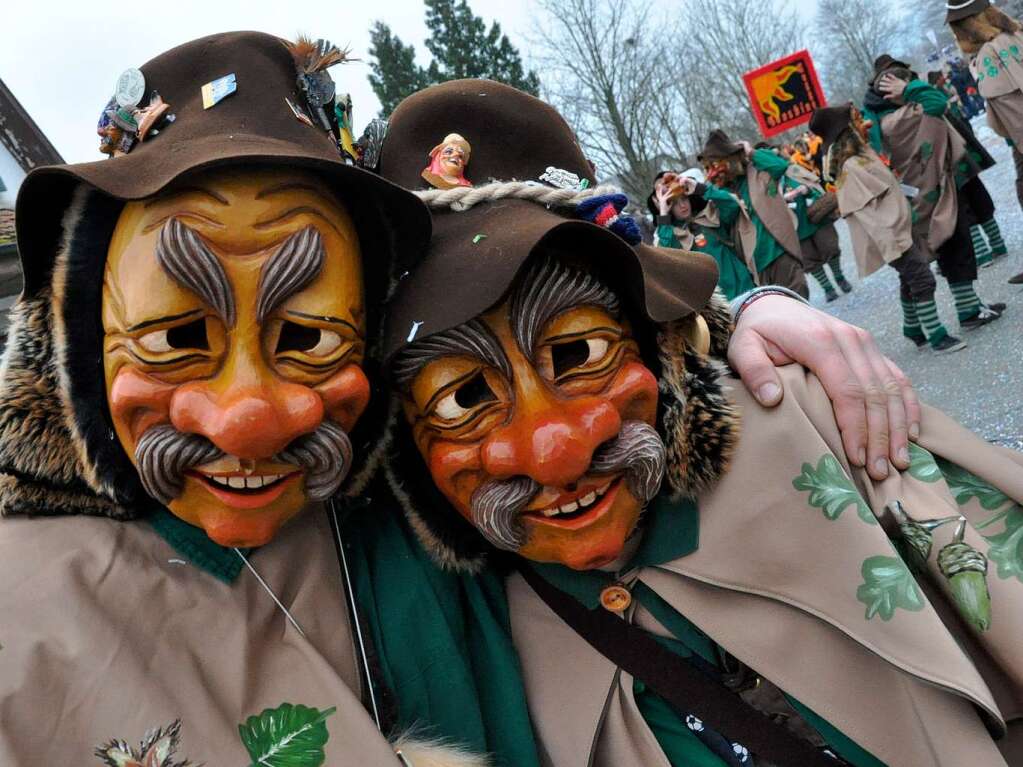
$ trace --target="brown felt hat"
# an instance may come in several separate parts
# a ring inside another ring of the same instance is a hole
[[[325,178],[361,220],[372,221],[382,213],[395,222],[392,226],[395,252],[410,259],[422,252],[430,238],[430,211],[414,195],[368,171],[344,163],[335,142],[325,130],[299,120],[284,99],[303,106],[304,98],[298,89],[296,64],[284,41],[269,34],[243,31],[217,34],[183,44],[142,65],[146,96],[157,90],[176,119],[120,157],[92,162],[39,168],[28,174],[19,191],[16,216],[17,236],[24,273],[26,294],[34,293],[46,284],[61,236],[61,222],[76,186],[82,182],[117,200],[137,200],[152,196],[186,173],[219,166],[273,164],[313,170]],[[204,110],[202,86],[234,73],[237,91]]]
[[[702,150],[697,157],[700,161],[726,158],[744,151],[743,147],[740,143],[732,141],[722,129],[715,129],[710,132]]]
[[[553,244],[591,259],[629,303],[654,323],[679,319],[703,308],[715,289],[718,268],[712,258],[702,254],[630,243],[603,226],[573,218],[572,211],[517,198],[478,203],[467,211],[433,208],[433,235],[426,257],[402,280],[388,310],[388,326],[385,335],[384,360],[389,359],[407,344],[415,327],[415,341],[464,323],[487,310],[501,299],[538,245]],[[539,181],[549,166],[574,174],[594,187],[595,176],[570,127],[557,111],[543,101],[510,87],[487,80],[461,80],[430,87],[405,99],[392,114],[380,157],[379,171],[385,178],[409,189],[429,189],[421,174],[429,162],[431,150],[451,132],[463,136],[473,148],[464,174],[477,188],[491,181]]]
[[[946,23],[957,21],[981,13],[991,5],[990,0],[947,0],[946,5]]]
[[[909,63],[896,59],[888,54],[883,54],[876,58],[873,64],[873,75],[871,81],[871,85],[886,71],[893,68],[901,68],[911,70],[912,68]]]
[[[809,123],[809,130],[822,139],[821,150],[821,156],[825,155],[830,147],[843,131],[850,126],[852,119],[852,104],[849,102],[843,105],[817,108],[813,113]]]

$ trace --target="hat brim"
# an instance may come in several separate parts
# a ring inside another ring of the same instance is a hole
[[[969,4],[962,8],[954,9],[947,9],[946,18],[946,23],[957,21],[980,13],[990,7],[990,2],[987,0],[980,0]]]
[[[62,221],[76,187],[84,183],[104,194],[121,201],[141,200],[155,195],[186,174],[221,167],[265,165],[307,169],[322,175],[348,207],[362,209],[373,201],[387,218],[378,225],[391,227],[395,255],[412,263],[430,241],[431,221],[428,209],[415,195],[373,173],[313,151],[306,152],[294,143],[256,135],[235,134],[226,140],[220,135],[189,142],[188,150],[160,163],[160,172],[154,173],[145,156],[132,153],[116,158],[86,163],[42,167],[30,172],[20,187],[17,204],[16,231],[24,278],[24,295],[31,295],[46,286],[62,235]]]
[[[513,200],[481,204],[466,212],[434,213],[434,234],[427,257],[400,286],[390,305],[383,357],[386,364],[409,343],[465,323],[496,305],[510,288],[521,268],[541,245],[555,245],[597,265],[607,281],[631,307],[656,324],[683,318],[705,307],[716,287],[718,272],[715,260],[704,254],[639,244],[633,247],[611,231],[590,222],[568,219],[533,202]]]

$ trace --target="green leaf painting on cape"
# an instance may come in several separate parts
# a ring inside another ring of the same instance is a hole
[[[960,506],[965,504],[974,496],[985,510],[995,510],[1009,502],[1009,498],[999,490],[982,479],[957,465],[939,458],[937,462],[956,501]]]
[[[863,563],[861,573],[864,581],[857,590],[857,597],[866,607],[865,617],[868,621],[878,614],[884,622],[890,620],[898,608],[913,611],[920,611],[924,606],[924,599],[920,589],[904,561],[898,557],[880,555],[867,558]]]
[[[909,442],[910,464],[908,471],[913,478],[924,482],[933,483],[942,479],[942,473],[934,457],[930,452],[914,443]]]
[[[989,546],[987,554],[989,560],[996,565],[996,574],[1003,579],[1015,578],[1023,583],[1023,508],[1015,504],[1011,509],[998,515],[990,521],[996,521],[996,517],[1004,517],[1005,526],[1002,532],[985,536]]]
[[[809,463],[802,464],[802,473],[793,480],[793,486],[800,491],[809,491],[808,504],[813,507],[820,508],[828,519],[835,520],[850,506],[855,506],[856,512],[863,521],[873,525],[878,523],[868,505],[859,494],[854,484],[844,472],[838,460],[832,454],[825,454],[820,459],[816,467]]]
[[[321,767],[325,760],[324,747],[329,737],[325,720],[337,710],[333,707],[324,711],[309,707],[285,703],[274,709],[267,709],[257,716],[250,716],[239,728],[241,739],[252,760],[250,767]]]

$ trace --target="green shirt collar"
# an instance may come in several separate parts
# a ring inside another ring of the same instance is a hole
[[[221,546],[210,539],[203,530],[180,519],[165,509],[161,509],[147,519],[157,533],[176,551],[200,569],[229,584],[234,582],[244,564],[234,549]],[[252,549],[241,549],[242,553],[247,556]]]
[[[672,501],[663,491],[649,505],[644,514],[643,538],[637,550],[623,570],[659,565],[685,556],[697,550],[699,545],[699,512],[695,500],[687,498],[680,501]],[[531,566],[546,580],[559,589],[573,596],[590,609],[594,609],[600,605],[600,593],[608,585],[616,580],[615,574],[597,570],[577,571],[560,564],[530,562]]]

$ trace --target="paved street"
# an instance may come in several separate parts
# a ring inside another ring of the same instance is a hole
[[[863,280],[858,278],[846,227],[839,222],[843,245],[843,268],[855,288],[853,292],[828,305],[815,281],[809,278],[813,304],[847,321],[872,330],[882,350],[908,374],[925,401],[941,408],[989,440],[1023,449],[1023,287],[1006,284],[1009,277],[1023,270],[1023,214],[1015,197],[1014,171],[1010,148],[986,127],[983,114],[974,121],[976,131],[999,164],[981,176],[997,205],[996,217],[1010,251],[1009,258],[999,260],[994,267],[980,270],[978,291],[985,302],[1001,301],[1010,305],[1001,320],[972,332],[960,333],[947,281],[938,277],[939,314],[951,332],[969,342],[966,349],[949,355],[935,355],[902,337],[897,274],[887,267]]]

